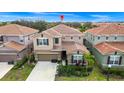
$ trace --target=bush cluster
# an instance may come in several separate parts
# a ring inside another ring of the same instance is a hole
[[[122,70],[115,68],[111,68],[109,71],[110,74],[114,75],[118,75],[122,77],[124,77],[124,72],[122,68]],[[109,73],[108,72],[108,69],[106,68],[101,71],[105,74]]]
[[[17,69],[22,67],[28,60],[27,56],[26,56],[21,60],[20,60],[15,64],[14,69]]]
[[[30,63],[36,62],[34,54],[32,54],[28,56],[28,61],[29,59]]]
[[[70,65],[67,66],[59,65],[57,71],[59,76],[88,76],[90,71],[92,71],[92,68],[91,67],[87,67],[87,68],[82,66],[78,66]]]

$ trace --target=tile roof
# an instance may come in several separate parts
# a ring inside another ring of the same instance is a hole
[[[75,51],[79,51],[77,50],[84,52],[85,53],[89,53],[89,52],[85,46],[81,44],[74,42],[62,42],[62,48],[67,50],[67,54],[69,54]]]
[[[55,36],[61,36],[59,37],[63,36],[58,32],[52,28],[47,30],[46,30],[41,33],[45,33],[46,34],[54,37]]]
[[[101,43],[100,43],[96,45],[95,46],[95,47],[98,51],[104,55],[105,54],[107,54],[118,51],[123,52],[124,52],[124,42],[103,42]]]
[[[28,27],[19,25],[17,24],[7,24],[9,25],[1,26],[0,27],[0,34],[5,35],[13,35],[11,36],[15,35],[14,36],[24,35],[28,35],[38,32],[38,30]]]
[[[85,32],[89,32],[95,35],[124,35],[124,25],[120,25],[115,23],[111,23],[111,24],[104,25],[94,28],[88,30]]]
[[[75,35],[79,35],[79,36],[83,35],[80,31],[71,27],[67,26],[63,24],[60,24],[56,26],[42,32],[46,32],[45,31],[49,33],[54,36],[63,36],[61,35],[66,36],[69,35],[67,36]]]
[[[22,44],[18,43],[14,41],[12,41],[4,43],[4,45],[5,47],[13,49],[19,52],[20,51],[21,51],[26,48],[26,46]]]

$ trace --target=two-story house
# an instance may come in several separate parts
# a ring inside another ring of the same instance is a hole
[[[103,67],[107,67],[109,63],[112,67],[114,67],[119,68],[124,67],[124,25],[114,24],[116,23],[112,23],[107,25],[102,25],[102,26],[90,29],[85,32],[85,38],[84,43],[87,47],[94,55],[96,59],[97,62]]]
[[[63,24],[61,24],[46,30],[39,34],[34,40],[34,49],[35,57],[37,61],[46,61],[59,60],[57,59],[61,60],[65,60],[69,63],[67,64],[73,64],[71,63],[75,64],[83,62],[83,53],[88,53],[88,51],[84,45],[83,44],[83,34],[79,31],[78,30],[71,27],[67,26]]]
[[[14,60],[22,58],[25,54],[27,54],[29,51],[30,53],[33,49],[32,50],[33,46],[33,38],[38,32],[38,30],[34,29],[28,27],[15,24],[7,24],[9,25],[1,26],[0,27],[0,62],[16,61]]]

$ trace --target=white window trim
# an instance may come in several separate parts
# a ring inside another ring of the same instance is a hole
[[[76,60],[78,61],[80,56],[81,57],[82,57],[83,60],[83,55],[75,54],[74,53],[73,57],[76,56]]]
[[[58,45],[59,43],[60,42],[58,37],[55,37],[54,40],[54,44]],[[55,43],[55,39],[58,38],[58,43]]]
[[[110,60],[111,62],[111,57],[113,57],[114,61],[113,59],[113,63],[110,64],[112,65],[119,65],[119,61],[118,59],[118,64],[115,64],[116,58],[119,57],[120,59],[120,55],[112,55],[110,56]]]
[[[41,39],[43,43],[43,39],[47,39],[50,40],[48,38],[44,37],[40,38],[36,38],[38,39]],[[40,46],[49,46],[47,45],[37,45]]]

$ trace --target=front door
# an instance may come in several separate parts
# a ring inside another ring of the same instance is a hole
[[[63,60],[67,60],[67,57],[66,50],[63,50],[61,53],[61,59]]]

